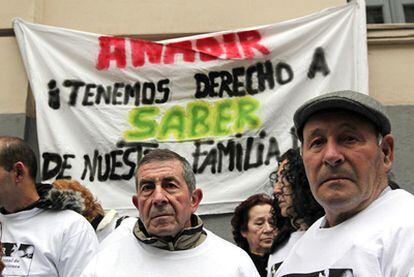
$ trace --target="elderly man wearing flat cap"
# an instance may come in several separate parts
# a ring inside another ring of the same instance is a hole
[[[295,112],[294,121],[298,136],[302,144],[302,156],[312,192],[317,201],[323,206],[326,215],[314,223],[294,247],[285,261],[274,276],[386,276],[390,277],[414,276],[414,196],[402,189],[391,190],[387,176],[393,162],[394,139],[391,133],[391,124],[383,106],[377,101],[366,95],[351,91],[341,91],[322,95],[307,102]]]

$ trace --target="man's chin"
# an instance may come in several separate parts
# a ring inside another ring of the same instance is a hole
[[[324,195],[323,197],[319,198],[322,201],[319,201],[325,210],[327,209],[330,210],[344,210],[348,209],[355,204],[355,197],[345,193],[332,193],[328,195]]]
[[[151,228],[148,230],[147,231],[151,234],[158,237],[175,237],[175,236],[178,232],[175,227],[176,226],[172,226],[166,225],[168,226],[159,226],[152,228]]]

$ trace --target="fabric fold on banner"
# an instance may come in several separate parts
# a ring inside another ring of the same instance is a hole
[[[12,22],[35,101],[42,181],[50,182],[59,178],[76,179],[91,189],[106,209],[132,209],[131,196],[135,193],[134,171],[137,163],[146,152],[155,148],[167,148],[177,152],[188,159],[196,173],[197,185],[204,191],[204,198],[199,209],[199,214],[210,214],[232,212],[235,206],[252,194],[271,191],[270,174],[276,170],[278,157],[289,148],[299,144],[294,134],[292,117],[295,109],[310,98],[336,90],[350,89],[368,93],[368,77],[365,8],[360,2],[354,1],[342,6],[335,7],[307,16],[271,25],[232,30],[154,42],[133,38],[96,34],[32,23],[17,18]]]

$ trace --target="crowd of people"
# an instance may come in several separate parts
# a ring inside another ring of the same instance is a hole
[[[294,122],[301,149],[290,149],[281,156],[270,177],[274,195],[255,194],[240,203],[235,209],[231,223],[235,245],[221,238],[204,227],[203,221],[196,212],[203,197],[203,191],[197,187],[195,176],[188,161],[179,154],[167,149],[154,149],[144,156],[137,165],[135,179],[135,194],[131,197],[139,217],[121,218],[115,210],[105,211],[87,187],[74,180],[57,180],[50,184],[36,183],[37,162],[33,150],[22,139],[6,136],[0,137],[0,191],[1,253],[0,268],[1,276],[203,276],[269,276],[382,276],[393,277],[414,276],[414,221],[410,213],[414,208],[414,197],[389,179],[389,175],[393,162],[394,144],[389,117],[381,104],[369,96],[351,91],[340,91],[322,95],[306,102],[295,111]]]

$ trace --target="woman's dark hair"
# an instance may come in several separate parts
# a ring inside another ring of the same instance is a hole
[[[272,213],[276,228],[279,230],[278,234],[272,246],[271,251],[272,252],[286,243],[290,237],[291,233],[299,229],[299,223],[305,223],[308,227],[313,224],[316,220],[324,215],[324,210],[316,201],[312,195],[306,175],[302,159],[300,154],[299,149],[290,149],[282,155],[279,160],[279,167],[282,162],[286,161],[283,168],[280,172],[281,177],[284,177],[291,186],[292,206],[288,207],[288,210],[293,211],[288,214],[294,214],[293,218],[282,217],[277,198],[278,197],[274,196]],[[274,172],[271,176],[271,182],[275,183],[279,176]]]
[[[256,194],[251,196],[239,204],[235,209],[233,216],[231,220],[232,230],[234,240],[238,246],[248,252],[249,252],[249,245],[246,239],[242,236],[241,232],[247,231],[249,218],[249,212],[252,207],[259,205],[263,205],[267,204],[272,205],[272,201],[271,197],[267,195],[262,193],[263,194]]]

